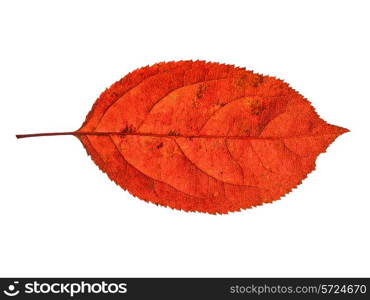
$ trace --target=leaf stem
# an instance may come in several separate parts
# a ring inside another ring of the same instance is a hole
[[[45,133],[27,134],[17,134],[16,137],[17,139],[33,137],[48,136],[68,135],[78,135],[78,133],[74,132],[56,132],[52,133]]]

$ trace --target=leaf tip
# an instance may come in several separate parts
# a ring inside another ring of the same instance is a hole
[[[342,134],[350,132],[350,130],[346,128],[340,127],[339,128],[339,135],[343,135]]]

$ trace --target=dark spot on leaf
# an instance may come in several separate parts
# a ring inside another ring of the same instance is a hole
[[[196,95],[198,99],[202,98],[206,89],[206,86],[201,84],[202,85],[199,85]]]
[[[237,77],[235,82],[237,86],[241,87],[244,86],[248,78],[248,76],[244,74],[239,77]]]
[[[135,129],[133,126],[134,125],[128,125],[126,124],[125,128],[120,132],[125,133],[132,133],[136,130]]]
[[[252,115],[256,115],[257,116],[261,114],[266,108],[259,102],[261,101],[255,100],[253,101],[252,101],[250,105],[251,113]]]
[[[256,88],[257,87],[263,83],[264,79],[265,78],[261,75],[256,75],[256,76],[252,82],[251,81],[252,86]]]
[[[170,136],[177,136],[178,134],[176,131],[172,130],[170,130],[168,134]]]

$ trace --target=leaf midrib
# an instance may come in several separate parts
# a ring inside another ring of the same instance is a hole
[[[92,131],[88,132],[78,131],[73,132],[60,132],[48,133],[26,134],[20,134],[15,136],[18,138],[22,138],[44,136],[72,135],[75,136],[111,136],[115,135],[124,136],[137,136],[146,137],[169,138],[176,138],[199,139],[223,139],[246,140],[254,139],[263,140],[277,140],[281,139],[302,138],[316,137],[328,135],[337,135],[342,132],[321,133],[308,135],[290,136],[271,137],[251,136],[247,136],[215,135],[194,135],[172,134],[164,134],[132,132],[94,132]]]

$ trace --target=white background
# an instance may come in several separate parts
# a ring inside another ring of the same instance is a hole
[[[370,276],[369,211],[370,207],[369,184],[369,115],[370,111],[369,86],[369,1],[93,1],[16,1],[1,1],[0,12],[0,90],[1,153],[0,160],[0,276]],[[92,162],[78,140],[71,136],[51,137],[16,140],[15,133],[70,131],[78,128],[97,97],[106,87],[138,67],[158,62],[182,59],[201,59],[233,64],[284,79],[311,101],[322,118],[333,124],[348,128],[351,132],[339,137],[317,161],[317,168],[298,188],[279,201],[241,212],[222,216],[194,213],[186,213],[152,205],[133,197],[110,181]]]

